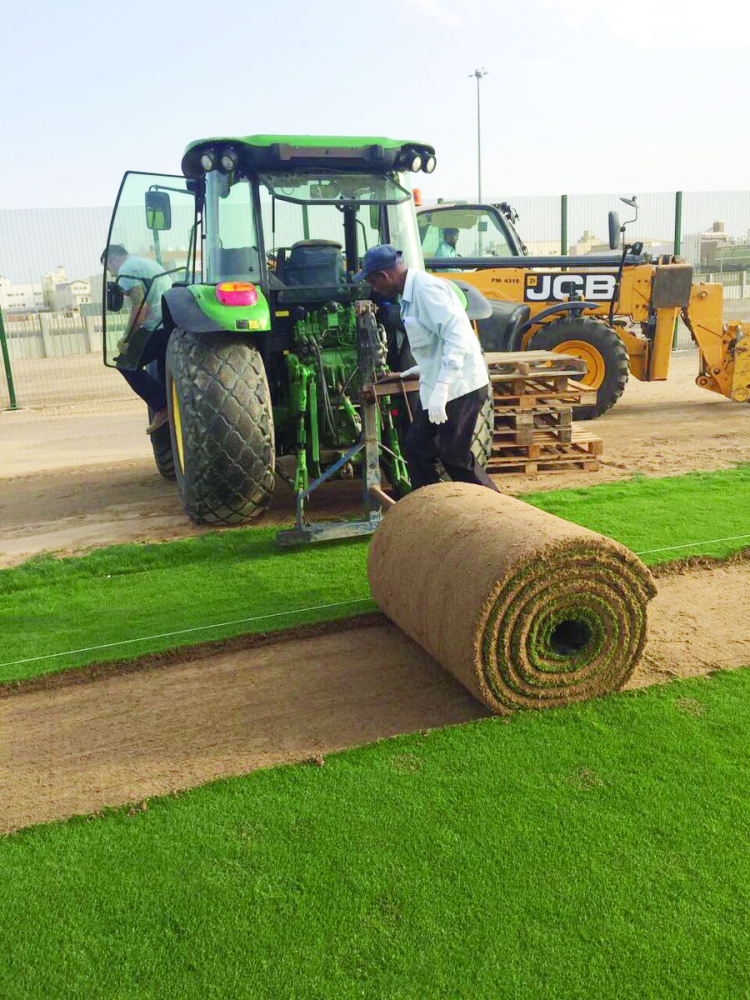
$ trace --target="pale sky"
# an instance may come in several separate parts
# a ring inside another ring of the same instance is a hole
[[[0,75],[3,141],[0,147],[0,209],[112,205],[125,169],[177,173],[185,145],[198,137],[260,133],[357,134],[424,140],[437,147],[438,171],[412,179],[426,198],[475,197],[477,184],[476,67],[488,70],[481,83],[483,195],[490,196],[599,192],[749,190],[748,50],[750,21],[747,5],[731,0],[631,0],[616,4],[606,0],[381,0],[376,4],[327,0],[172,2],[136,0],[115,4],[78,0],[68,4],[14,0],[3,12]]]

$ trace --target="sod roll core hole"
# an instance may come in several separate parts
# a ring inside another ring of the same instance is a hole
[[[621,687],[631,676],[645,645],[647,604],[657,591],[649,570],[630,550],[609,538],[563,520],[516,499],[472,484],[442,483],[417,490],[390,508],[372,539],[367,567],[372,595],[383,612],[493,711],[503,715],[517,709],[559,706],[608,693]]]
[[[557,655],[563,657],[577,655],[585,648],[591,639],[592,633],[587,623],[571,619],[559,622],[553,629],[550,639],[550,649]]]

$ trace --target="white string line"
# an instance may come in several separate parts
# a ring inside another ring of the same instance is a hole
[[[0,663],[0,668],[82,653],[96,651],[108,648],[202,631],[303,613],[369,602],[373,598],[363,598],[350,601],[315,606],[225,622],[211,625],[201,626],[148,636],[125,640],[67,651]],[[701,542],[695,542],[643,551],[634,553],[639,556],[666,551],[670,551],[723,542],[746,539],[750,538],[750,534],[746,534]]]
[[[369,597],[345,602],[340,602],[302,608],[209,625],[190,628],[154,635],[112,642],[105,644],[57,653],[43,655],[4,663],[0,663],[0,668],[59,657],[100,650],[118,646],[180,635],[195,632],[219,628],[308,612],[341,607],[356,604],[369,602],[373,599]]]
[[[733,536],[700,542],[693,542],[675,546],[671,546],[638,552],[634,553],[639,556],[666,551],[672,551],[680,549],[689,548],[723,542],[746,539],[750,539],[750,534],[743,534],[745,535]]]

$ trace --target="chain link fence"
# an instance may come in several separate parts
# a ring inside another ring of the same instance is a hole
[[[106,208],[0,211],[0,344],[3,362],[0,377],[0,408],[55,406],[90,400],[130,400],[133,395],[117,371],[103,366],[101,321],[103,278],[99,257],[106,242],[111,210]],[[656,256],[678,254],[694,266],[695,281],[718,282],[724,286],[724,318],[750,322],[750,192],[639,193],[637,209],[622,203],[620,194],[486,198],[492,203],[508,202],[518,211],[518,230],[531,255],[608,253],[608,212],[615,209],[626,227],[625,240],[643,242],[645,252]],[[678,350],[693,347],[689,332],[679,323],[675,345]]]

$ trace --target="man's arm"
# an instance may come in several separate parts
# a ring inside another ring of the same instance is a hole
[[[139,328],[146,319],[148,310],[144,294],[143,286],[139,283],[135,283],[125,294],[131,305],[126,333],[127,336]]]

